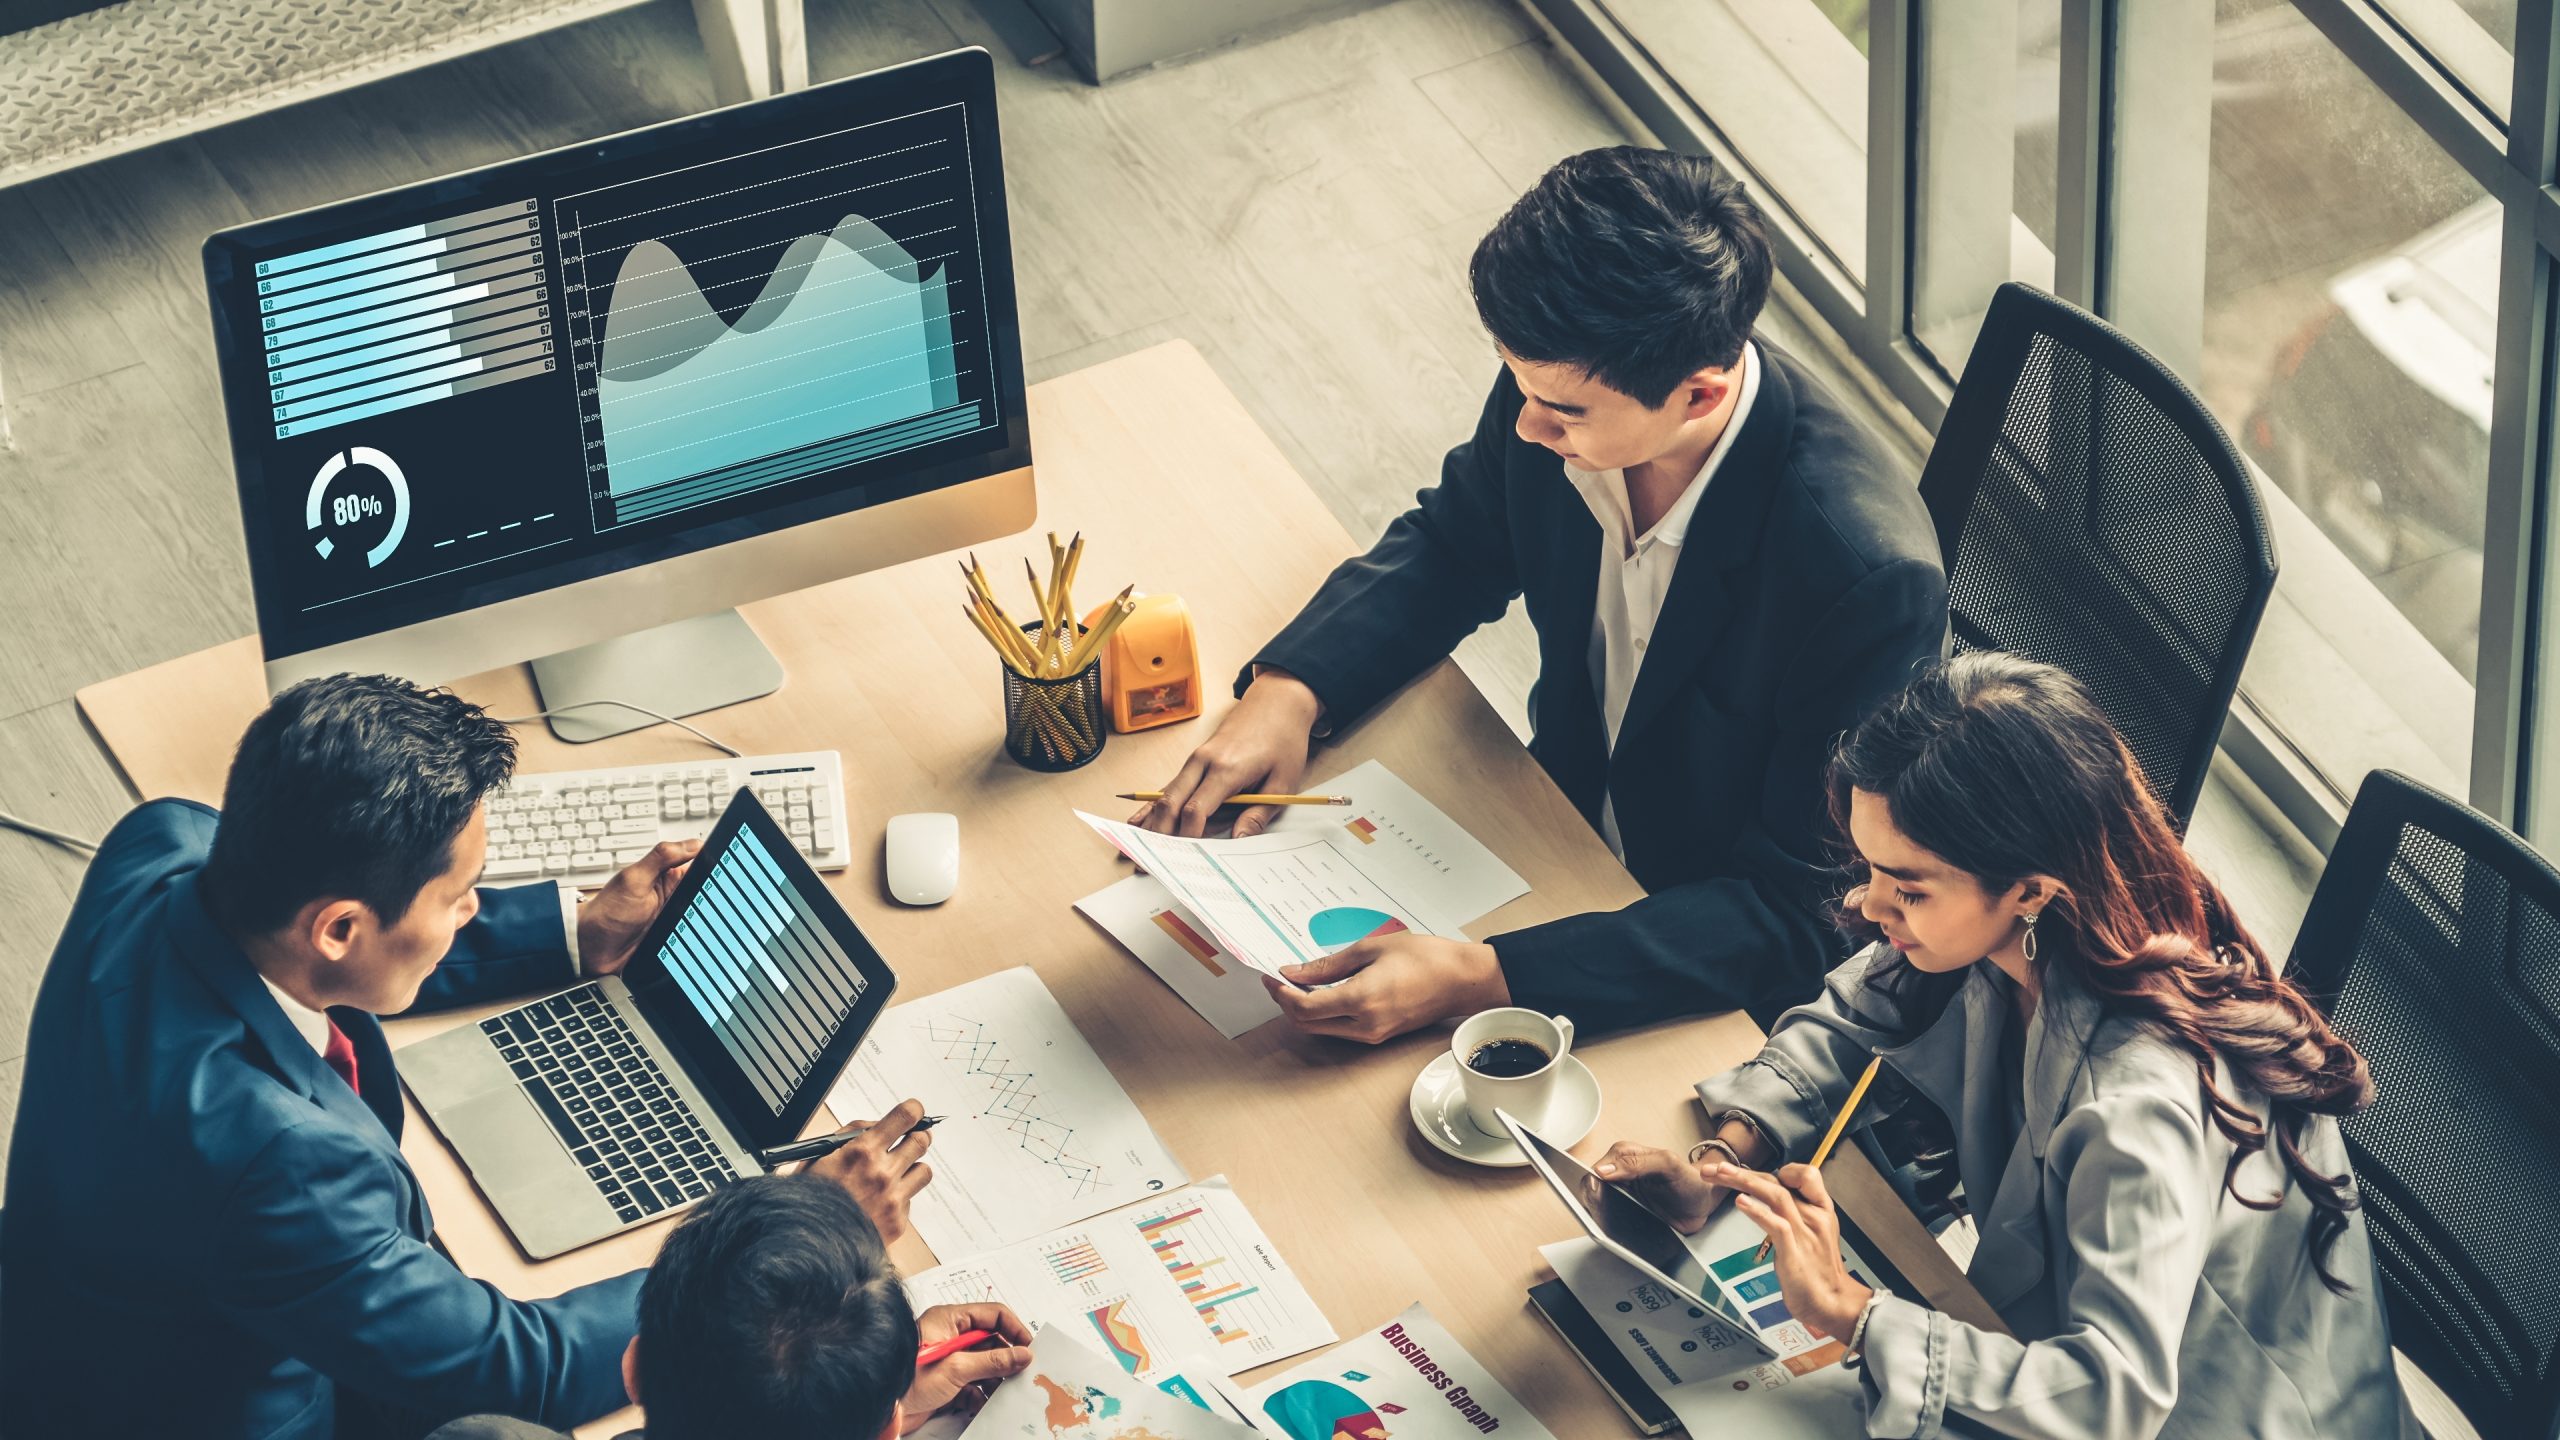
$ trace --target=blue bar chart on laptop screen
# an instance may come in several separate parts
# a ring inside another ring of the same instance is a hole
[[[594,521],[598,531],[670,515],[995,426],[969,142],[961,106],[951,105],[567,195],[554,202]]]
[[[775,1115],[781,1114],[859,998],[866,985],[855,964],[808,906],[752,829],[740,829],[713,862],[713,868],[666,939],[658,958]]]

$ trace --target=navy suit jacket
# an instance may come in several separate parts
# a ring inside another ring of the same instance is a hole
[[[1612,748],[1588,665],[1603,532],[1553,452],[1515,433],[1523,396],[1506,370],[1491,390],[1474,437],[1449,451],[1440,480],[1363,555],[1342,563],[1289,626],[1254,658],[1304,679],[1338,727],[1350,725],[1522,596],[1539,639],[1540,675],[1531,697],[1534,757],[1595,827],[1612,800],[1629,870],[1652,894],[1621,911],[1580,915],[1491,938],[1515,1004],[1572,1015],[1585,1028],[1623,1026],[1685,1013],[1748,1009],[1767,1027],[1784,1008],[1811,999],[1846,950],[1828,915],[1842,889],[1822,781],[1832,743],[1937,654],[1946,626],[1946,585],[1932,525],[1913,482],[1813,374],[1763,338],[1760,391],[1694,512],[1657,626]]]
[[[331,1437],[347,1414],[403,1416],[419,1429],[474,1410],[510,1413],[568,1428],[623,1404],[619,1357],[635,1332],[639,1271],[540,1302],[518,1302],[462,1274],[432,1243],[432,1216],[397,1143],[402,1117],[398,1079],[375,1017],[341,1007],[331,1013],[357,1049],[360,1098],[293,1028],[244,955],[209,918],[196,886],[218,819],[209,807],[166,799],[140,805],[113,829],[89,868],[35,1004],[0,1229],[0,1418],[12,1436]],[[568,971],[556,888],[483,890],[482,908],[420,994],[422,1008],[469,1003],[560,984]]]

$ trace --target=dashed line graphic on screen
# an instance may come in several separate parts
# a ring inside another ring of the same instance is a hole
[[[987,1080],[991,1096],[979,1114],[1004,1126],[1026,1153],[1057,1170],[1079,1197],[1102,1185],[1104,1178],[1103,1166],[1071,1151],[1075,1128],[1043,1114],[1035,1071],[1008,1057],[984,1024],[956,1015],[920,1020],[917,1030],[942,1049],[942,1058],[962,1063],[966,1076]]]

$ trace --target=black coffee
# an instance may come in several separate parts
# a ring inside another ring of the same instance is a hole
[[[1484,1042],[1467,1057],[1467,1066],[1481,1074],[1496,1078],[1515,1078],[1534,1074],[1549,1064],[1553,1058],[1548,1051],[1531,1041],[1514,1038],[1505,1038]]]

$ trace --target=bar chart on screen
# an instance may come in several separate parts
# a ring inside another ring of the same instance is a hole
[[[257,262],[256,285],[272,422],[279,440],[556,370],[554,320],[535,201],[523,200]]]

